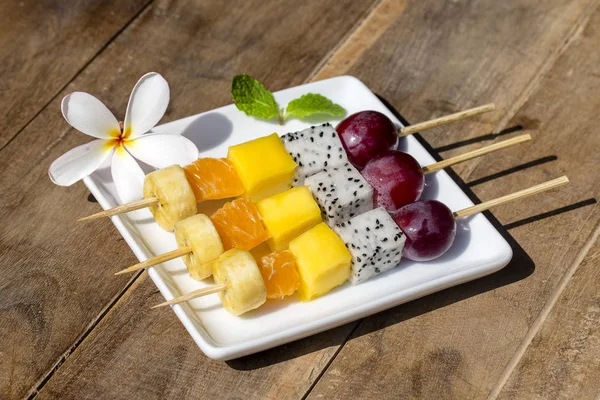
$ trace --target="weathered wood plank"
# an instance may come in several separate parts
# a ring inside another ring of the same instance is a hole
[[[509,2],[450,2],[396,1],[383,1],[371,16],[316,75],[315,80],[343,74],[355,75],[365,82],[374,92],[383,96],[404,116],[414,123],[490,102],[496,103],[497,111],[474,119],[428,131],[422,135],[436,148],[499,131],[507,127],[507,123],[536,87],[540,78],[555,61],[599,2],[595,0],[569,1],[558,0],[539,4],[529,1]],[[454,171],[469,173],[480,160],[474,160],[454,167]],[[444,158],[469,150],[465,146],[444,153]]]
[[[600,280],[600,240],[595,245],[581,264],[545,321],[542,327],[500,394],[499,399],[525,398],[554,399],[560,398],[573,399],[597,399],[600,394],[600,313],[600,292],[597,285]]]
[[[150,0],[110,1],[99,1],[90,0],[66,3],[59,0],[29,1],[8,1],[0,3],[0,77],[0,108],[4,116],[0,121],[0,149],[35,116],[106,44],[115,35],[147,4]]]
[[[120,300],[107,317],[92,332],[43,389],[38,397],[42,399],[59,398],[91,399],[100,397],[115,399],[142,398],[146,399],[185,398],[197,398],[212,399],[236,398],[251,399],[300,398],[315,380],[337,348],[347,337],[349,330],[347,326],[252,356],[229,362],[212,361],[202,354],[169,308],[151,311],[149,306],[163,300],[150,279],[144,274]]]
[[[66,89],[24,130],[0,152],[0,213],[3,217],[0,227],[0,273],[2,277],[0,304],[0,398],[21,397],[43,380],[62,356],[69,355],[110,304],[111,299],[120,296],[130,277],[114,277],[112,273],[133,262],[133,257],[109,221],[75,225],[75,218],[98,210],[98,205],[87,202],[88,192],[81,183],[67,189],[55,186],[48,179],[46,169],[54,159],[71,148],[90,139],[68,128],[60,113],[60,100]],[[335,1],[283,2],[276,7],[257,0],[241,3],[229,2],[160,1],[152,5],[87,67],[67,89],[91,91],[122,119],[130,91],[138,78],[147,71],[156,70],[164,74],[172,87],[172,100],[165,121],[204,111],[230,102],[229,86],[232,75],[242,72],[253,74],[274,90],[301,82],[367,11],[368,2]],[[195,370],[200,375],[207,360],[194,348]],[[181,343],[188,336],[179,329],[176,337],[162,337],[165,342]],[[310,371],[313,362],[291,362],[289,368]],[[239,386],[240,393],[252,389],[253,380],[247,380]],[[167,311],[165,323],[178,324],[175,315]],[[68,386],[61,397],[81,397],[82,393],[68,392]],[[162,370],[154,377],[147,376],[148,382],[160,382]],[[101,375],[109,372],[98,368],[95,374]],[[303,389],[306,382],[298,382],[298,391]],[[193,348],[190,340],[185,346]],[[89,396],[95,395],[91,386]],[[126,336],[134,333],[121,331]]]
[[[390,398],[484,398],[495,389],[516,350],[527,336],[546,302],[555,292],[562,277],[581,257],[580,250],[593,232],[598,219],[593,199],[599,196],[600,180],[593,170],[600,160],[594,136],[596,111],[599,105],[596,48],[600,38],[595,34],[600,18],[597,12],[563,55],[551,70],[534,88],[528,85],[527,80],[535,79],[546,58],[557,56],[548,49],[559,46],[579,19],[588,21],[589,3],[555,2],[553,7],[538,9],[531,2],[523,2],[521,7],[506,3],[498,9],[479,3],[439,3],[443,11],[429,11],[425,31],[433,32],[430,39],[416,28],[408,28],[413,21],[424,22],[414,8],[406,7],[396,22],[347,72],[367,80],[411,119],[421,107],[464,104],[462,98],[475,98],[495,101],[501,112],[456,133],[452,129],[422,135],[435,147],[488,133],[495,127],[523,125],[533,131],[534,142],[480,159],[471,174],[464,170],[463,179],[484,182],[486,176],[517,167],[525,162],[556,155],[556,161],[521,170],[475,186],[473,191],[482,199],[489,199],[566,173],[573,180],[568,188],[493,210],[502,223],[514,226],[510,232],[535,263],[533,274],[523,280],[531,272],[527,257],[520,253],[507,268],[489,277],[439,293],[366,319],[362,322],[315,387],[309,398],[339,396]],[[407,36],[426,36],[415,51],[412,45],[402,60],[392,66],[378,65],[376,60],[390,57]],[[581,207],[526,224],[517,221],[581,202]],[[505,116],[521,101],[527,88],[538,89],[513,119]],[[421,53],[426,54],[430,62],[419,67],[416,60]],[[437,31],[447,24],[455,27],[448,32]],[[544,42],[539,48],[530,38]],[[545,26],[549,30],[542,34],[538,30]],[[461,82],[452,91],[452,83]],[[418,79],[424,73],[429,79]],[[390,77],[403,84],[394,84]]]

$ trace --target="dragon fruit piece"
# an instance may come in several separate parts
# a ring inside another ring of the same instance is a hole
[[[324,221],[331,227],[346,221],[356,216],[364,213],[373,209],[373,188],[351,164],[347,163],[338,167],[328,168],[305,179],[305,185],[309,187],[322,212]]]
[[[305,178],[313,175],[321,171],[326,168],[339,166],[348,162],[347,156],[339,136],[333,127],[328,123],[319,126],[315,126],[298,132],[292,132],[282,136],[283,143],[287,151],[298,165],[295,172],[293,186],[303,186]]]
[[[405,240],[404,234],[384,208],[380,207],[355,217],[336,226],[334,230],[344,242],[352,255],[352,273],[349,280],[353,284],[358,284],[395,267],[400,263]]]

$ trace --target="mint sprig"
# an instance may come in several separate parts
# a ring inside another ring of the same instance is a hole
[[[264,119],[271,119],[278,116],[279,108],[271,92],[266,89],[263,84],[248,75],[243,74],[233,77],[231,91],[234,102],[239,110],[245,112],[248,116],[252,116]]]
[[[246,115],[268,120],[278,117],[280,125],[288,118],[305,118],[317,114],[324,114],[334,116],[342,116],[346,113],[344,109],[327,98],[319,94],[308,93],[303,95],[299,98],[293,100],[288,104],[286,109],[282,108],[280,109],[273,96],[259,81],[247,75],[237,75],[233,78],[231,91],[234,102],[239,110],[243,111]]]
[[[317,114],[325,114],[333,116],[342,116],[346,113],[344,109],[327,98],[319,94],[308,93],[297,99],[291,101],[288,105],[285,111],[285,118],[290,117],[303,118]]]

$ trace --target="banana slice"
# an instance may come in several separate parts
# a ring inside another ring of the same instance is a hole
[[[218,293],[225,309],[235,315],[239,315],[256,308],[265,303],[266,299],[266,290],[265,285],[257,265],[251,254],[247,251],[239,249],[231,249],[220,256],[218,260],[214,263],[214,279],[217,284],[227,284],[227,289]]]
[[[187,180],[183,169],[178,165],[175,165],[152,172],[146,176],[143,189],[145,198],[156,197],[160,203],[149,208],[158,224],[164,229],[168,231],[173,231],[174,224],[197,213],[197,203],[192,189]]]
[[[184,255],[182,258],[192,278],[199,280],[205,279],[212,275],[213,271],[213,263],[224,251],[222,242],[212,222],[209,217],[203,214],[196,214],[175,224],[175,236],[177,244],[179,248],[187,247],[191,248],[191,253]]]

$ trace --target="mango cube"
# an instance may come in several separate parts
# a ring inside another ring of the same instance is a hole
[[[266,242],[273,251],[278,251],[285,250],[291,240],[322,221],[321,212],[309,189],[304,186],[300,186],[262,200],[257,203],[258,211],[267,230],[270,235],[270,239]]]
[[[273,134],[230,147],[227,158],[234,166],[245,190],[245,195],[256,201],[291,188],[295,170],[297,165],[285,148],[279,136],[275,132]]]
[[[344,283],[351,275],[351,263],[352,257],[344,243],[335,232],[324,223],[320,223],[296,238],[289,243],[289,250],[295,256],[300,278],[300,284],[298,295],[301,301],[309,301],[330,291],[334,288]]]

